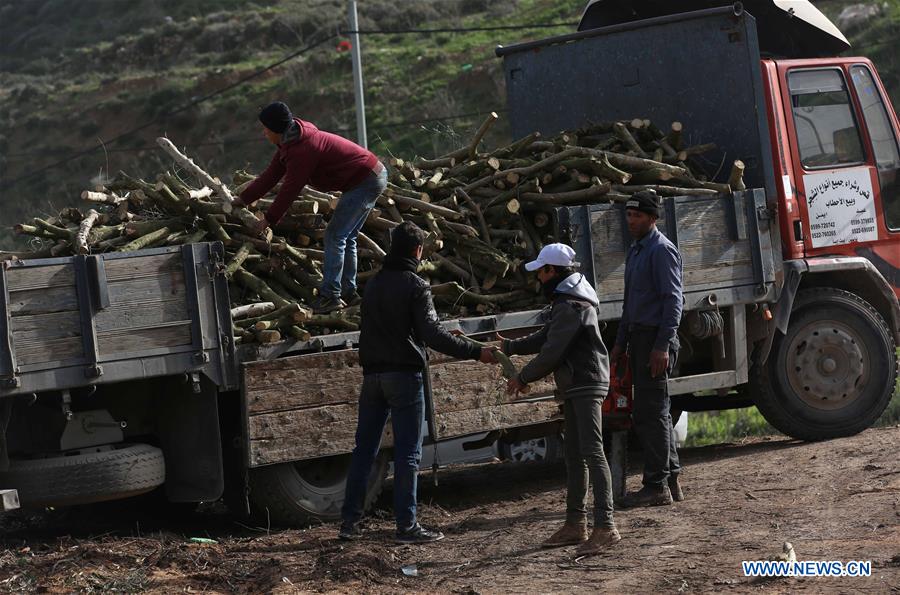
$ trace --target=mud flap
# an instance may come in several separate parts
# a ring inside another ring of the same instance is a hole
[[[168,500],[174,502],[190,502],[215,501],[222,496],[224,489],[223,458],[218,413],[217,388],[208,379],[200,377],[200,393],[193,392],[191,382],[185,382],[183,377],[174,377],[161,384],[164,394],[159,395],[157,401],[160,445],[165,455],[166,473],[165,489]]]

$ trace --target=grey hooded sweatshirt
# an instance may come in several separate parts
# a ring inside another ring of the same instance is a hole
[[[583,274],[574,273],[560,282],[555,291],[551,305],[549,321],[538,331],[520,339],[502,341],[502,351],[509,355],[539,354],[520,371],[519,381],[527,385],[553,372],[556,385],[555,397],[560,400],[577,397],[605,397],[609,387],[609,362],[608,353],[600,333],[598,314],[598,301],[595,291]]]

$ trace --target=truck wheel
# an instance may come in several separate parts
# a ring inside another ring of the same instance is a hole
[[[9,470],[0,474],[0,486],[17,489],[23,506],[64,506],[120,499],[146,493],[163,484],[165,480],[165,464],[162,450],[146,444],[116,444],[105,450],[57,456],[48,458],[11,460]]]
[[[347,475],[350,463],[350,455],[341,455],[320,459],[290,463],[285,463],[250,469],[250,501],[256,512],[275,523],[294,526],[305,525],[315,521],[334,521],[340,519],[340,510],[343,503]],[[369,508],[381,492],[389,459],[382,453],[377,457],[370,476],[364,509]]]
[[[859,296],[843,290],[831,288],[816,288],[802,291],[798,294],[786,336],[775,337],[772,353],[764,367],[757,366],[754,375],[754,397],[759,410],[770,424],[787,435],[804,440],[816,440],[853,435],[867,428],[883,413],[893,393],[897,369],[896,349],[889,327],[877,310]]]
[[[560,447],[558,438],[552,434],[547,436],[509,443],[499,442],[499,453],[502,459],[517,462],[533,461],[550,462],[558,458]]]

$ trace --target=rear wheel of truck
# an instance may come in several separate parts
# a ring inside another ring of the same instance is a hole
[[[798,293],[786,335],[776,337],[767,364],[755,370],[753,393],[758,408],[768,422],[783,433],[798,439],[817,440],[853,435],[869,427],[884,411],[894,390],[897,367],[896,347],[888,325],[878,311],[857,295],[835,288],[811,288]]]
[[[250,470],[250,502],[260,517],[273,523],[294,526],[308,524],[315,521],[334,521],[339,519],[350,463],[350,455],[341,455],[314,460],[278,464]],[[387,471],[388,457],[383,453],[377,457],[370,475],[365,503],[365,510],[370,507],[381,492]]]
[[[165,480],[165,464],[162,450],[146,444],[118,444],[96,449],[84,449],[46,458],[23,459],[11,460],[9,470],[0,474],[0,486],[17,489],[23,507],[76,505],[120,499],[146,493],[163,484]]]

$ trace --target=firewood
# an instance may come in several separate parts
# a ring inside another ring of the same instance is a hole
[[[231,316],[233,320],[238,320],[244,318],[250,318],[273,312],[275,309],[275,304],[272,302],[258,302],[243,305],[231,309]]]
[[[732,169],[729,177],[728,184],[733,190],[741,191],[746,190],[746,187],[743,180],[743,176],[745,168],[744,162],[740,160],[735,160],[733,163]]]
[[[77,233],[75,236],[75,243],[77,254],[86,254],[90,252],[90,248],[88,243],[89,235],[93,226],[100,217],[99,213],[92,208],[81,222]]]

